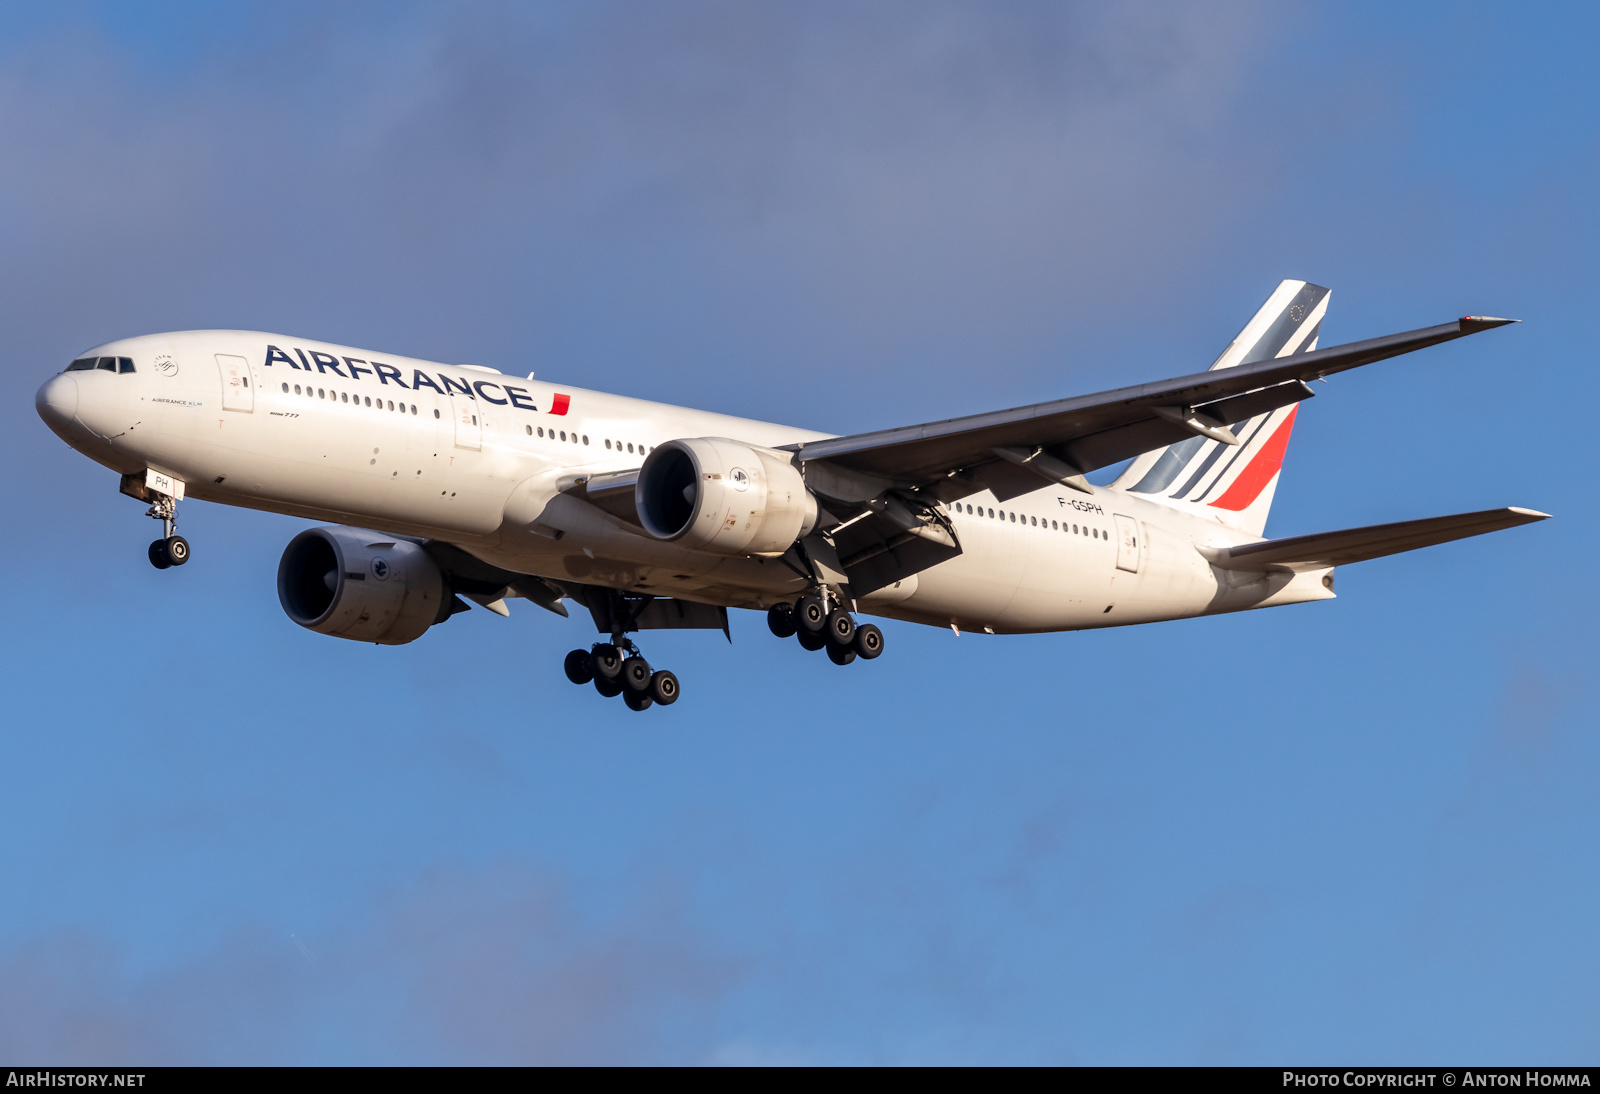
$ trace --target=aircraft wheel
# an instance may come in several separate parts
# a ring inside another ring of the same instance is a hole
[[[826,648],[827,657],[836,665],[848,665],[856,659],[857,655],[851,647],[829,643]]]
[[[828,613],[819,597],[808,595],[800,598],[795,604],[794,616],[799,632],[820,635],[827,627]]]
[[[633,656],[623,661],[619,678],[629,693],[644,693],[649,689],[652,678],[652,671],[647,661],[641,657]]]
[[[597,676],[593,680],[593,684],[597,692],[601,695],[608,698],[623,694],[624,688],[620,680],[614,677],[608,678]]]
[[[829,642],[842,648],[849,648],[854,638],[857,628],[855,621],[848,613],[841,609],[836,609],[827,616],[827,635]]]
[[[863,659],[869,660],[880,656],[884,647],[884,640],[882,632],[877,626],[870,624],[859,626],[856,630],[853,645],[855,652]]]
[[[623,694],[625,704],[630,710],[639,711],[647,709],[653,704],[653,700],[648,691],[640,691],[626,690]]]
[[[608,644],[600,644],[595,647],[589,657],[588,666],[591,676],[597,681],[604,679],[608,681],[615,680],[621,672],[622,658],[616,646]]]
[[[589,666],[590,652],[582,649],[576,649],[569,652],[564,659],[563,668],[566,676],[572,684],[579,685],[588,683],[594,678]]]
[[[779,638],[787,638],[793,636],[797,629],[794,605],[784,602],[772,606],[768,609],[767,618],[769,629],[773,635]]]
[[[680,688],[678,680],[672,672],[665,670],[660,670],[653,674],[650,681],[649,694],[653,701],[667,707],[678,700],[680,693]]]
[[[186,563],[190,557],[190,547],[186,539],[178,535],[174,535],[165,540],[166,553],[172,566],[180,566]]]
[[[163,540],[155,540],[150,545],[148,551],[149,562],[160,571],[168,568],[173,564],[167,553],[167,542]]]
[[[805,649],[812,651],[818,651],[828,644],[826,635],[819,633],[812,633],[802,629],[797,632],[796,637],[800,645]]]

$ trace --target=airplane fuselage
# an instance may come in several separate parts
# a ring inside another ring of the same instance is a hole
[[[713,604],[759,608],[796,597],[807,583],[778,559],[720,555],[653,538],[640,528],[562,491],[579,478],[637,467],[654,446],[680,437],[723,437],[770,448],[824,439],[828,434],[506,375],[260,332],[192,331],[124,339],[95,348],[85,356],[129,358],[134,371],[70,370],[40,389],[40,414],[69,444],[120,474],[143,475],[150,468],[183,481],[186,497],[449,542],[504,570]],[[1247,574],[1213,568],[1199,551],[1257,539],[1160,501],[1102,486],[1092,494],[1052,486],[1002,502],[983,491],[946,507],[962,553],[859,599],[859,611],[966,631],[1035,632],[1133,624],[1332,597],[1330,572]]]

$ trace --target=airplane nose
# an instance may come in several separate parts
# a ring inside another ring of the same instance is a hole
[[[64,373],[54,377],[41,386],[36,395],[36,409],[41,418],[58,434],[62,434],[74,424],[78,403],[78,389],[76,378]]]

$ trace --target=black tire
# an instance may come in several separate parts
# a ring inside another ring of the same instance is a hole
[[[826,635],[819,633],[812,633],[802,629],[796,632],[796,637],[800,645],[805,649],[811,651],[817,651],[828,645]]]
[[[680,685],[674,673],[666,670],[661,670],[654,673],[651,678],[649,693],[652,699],[657,703],[663,706],[668,706],[677,701],[681,693]]]
[[[648,691],[624,690],[623,695],[625,704],[630,710],[641,711],[648,709],[654,702]]]
[[[793,636],[797,628],[794,605],[785,602],[774,605],[768,609],[767,618],[769,629],[773,635],[781,639]]]
[[[190,547],[186,539],[179,535],[175,535],[165,540],[166,552],[172,566],[180,566],[186,563],[190,557]]]
[[[616,678],[605,678],[596,676],[593,680],[593,685],[599,694],[608,698],[622,694],[624,690],[622,683]]]
[[[601,644],[594,647],[589,657],[588,668],[591,675],[595,680],[614,680],[621,674],[622,658],[617,648],[609,644]]]
[[[795,605],[794,616],[798,631],[815,635],[823,633],[827,627],[828,613],[819,597],[807,595],[798,599]]]
[[[857,627],[852,617],[842,609],[836,609],[828,615],[827,624],[827,635],[829,642],[842,648],[849,648],[854,638]]]
[[[859,626],[856,630],[853,643],[853,647],[858,656],[865,660],[875,659],[883,653],[884,643],[883,634],[877,626],[869,624]]]
[[[827,655],[830,661],[837,665],[848,665],[856,659],[857,655],[851,647],[829,643],[826,648]]]
[[[159,570],[167,569],[173,564],[167,554],[166,540],[156,540],[151,543],[148,550],[148,558],[152,565]]]
[[[563,665],[564,672],[569,681],[576,685],[588,684],[594,678],[589,668],[590,652],[582,649],[571,650],[566,656]]]
[[[643,693],[649,689],[652,677],[652,671],[647,661],[642,657],[632,656],[623,661],[619,678],[629,693]]]

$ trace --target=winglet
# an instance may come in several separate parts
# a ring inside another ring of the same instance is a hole
[[[1521,320],[1484,316],[1464,316],[1459,321],[1463,333],[1474,333],[1514,323],[1519,323]]]

